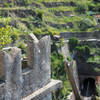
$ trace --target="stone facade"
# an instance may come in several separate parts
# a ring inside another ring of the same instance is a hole
[[[27,48],[27,68],[26,65],[24,69],[22,69],[22,61],[23,63],[21,56],[21,51],[19,48],[15,47],[9,48],[2,51],[0,51],[0,100],[51,100],[51,92],[59,88],[61,88],[61,81],[55,81],[51,80],[51,76],[50,61],[50,52],[51,48],[50,43],[50,37],[48,36],[46,36],[39,40],[32,34],[31,33],[28,37]],[[42,92],[41,93],[37,91],[40,89],[41,92],[42,90],[44,91]],[[29,98],[31,99],[26,99]],[[38,98],[40,99],[35,99]]]

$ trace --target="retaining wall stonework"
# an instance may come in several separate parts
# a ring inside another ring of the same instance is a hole
[[[21,51],[20,49],[16,47],[12,47],[7,49],[2,49],[4,50],[0,51],[0,100],[51,100],[51,95],[52,91],[54,91],[62,87],[62,82],[57,80],[51,80],[51,76],[50,59],[50,52],[51,48],[50,41],[50,36],[46,36],[39,40],[32,34],[31,33],[28,37],[27,44],[27,64],[24,66],[26,67],[22,69],[23,62],[21,56]],[[38,91],[39,90],[41,91]]]

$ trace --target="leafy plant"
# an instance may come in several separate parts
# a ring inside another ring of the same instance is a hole
[[[81,4],[82,5],[77,5],[77,9],[76,7],[75,11],[82,14],[85,14],[87,9],[86,8],[85,6]]]
[[[25,41],[21,41],[17,43],[16,46],[22,50],[22,54],[26,54],[26,46],[24,42]]]
[[[53,96],[53,100],[63,100],[67,99],[68,94],[70,93],[71,89],[70,82],[69,84],[68,78],[64,69],[64,58],[62,54],[60,53],[56,53],[55,51],[53,52],[52,52],[51,56],[51,60],[52,74],[52,78],[62,80],[63,84],[63,89],[61,91],[57,91],[56,94],[54,91]]]
[[[78,46],[75,48],[77,52],[81,55],[85,55],[89,56],[90,54],[90,49],[88,45],[84,45],[82,46]]]
[[[75,37],[73,37],[69,39],[69,43],[70,51],[73,52],[73,51],[78,44],[79,42],[77,38]]]
[[[5,27],[0,28],[0,49],[1,49],[6,45],[11,43],[12,41],[11,37],[12,31],[12,27],[8,26],[10,25],[5,25],[7,26]]]

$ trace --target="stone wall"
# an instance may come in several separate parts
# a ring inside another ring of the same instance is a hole
[[[44,6],[49,8],[62,6],[76,6],[75,2],[71,2],[73,1],[69,2],[43,2]]]
[[[59,88],[61,88],[61,81],[52,81],[51,78],[50,58],[50,52],[51,48],[50,43],[50,36],[46,36],[39,40],[32,34],[31,33],[28,37],[27,44],[27,64],[26,64],[24,69],[22,69],[23,62],[21,56],[21,51],[20,49],[16,47],[12,47],[7,49],[3,49],[0,53],[0,90],[0,100],[37,100],[51,100],[51,92]],[[38,92],[39,88],[41,90]],[[26,99],[29,98],[30,96],[30,99]],[[43,91],[43,92],[40,91],[44,90]],[[36,97],[34,96],[35,94],[36,96]],[[40,99],[35,99],[38,98]]]
[[[87,76],[85,75],[90,76],[100,76],[100,71],[98,70],[97,72],[97,69],[100,69],[100,64],[93,63],[89,63],[83,62],[79,60],[75,61],[77,62],[78,73],[79,75],[83,75]]]
[[[94,32],[61,32],[60,34],[61,38],[65,38],[63,39],[67,40],[72,37],[76,37],[80,39],[80,40],[93,39],[100,39],[100,32],[98,31]]]

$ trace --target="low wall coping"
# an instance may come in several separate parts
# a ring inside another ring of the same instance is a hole
[[[34,100],[38,100],[43,97],[52,92],[53,91],[57,90],[58,89],[62,88],[62,81],[56,80],[51,79],[51,80],[48,84],[43,87],[39,89],[35,92],[34,92],[28,96],[20,100],[32,100],[30,99]]]

